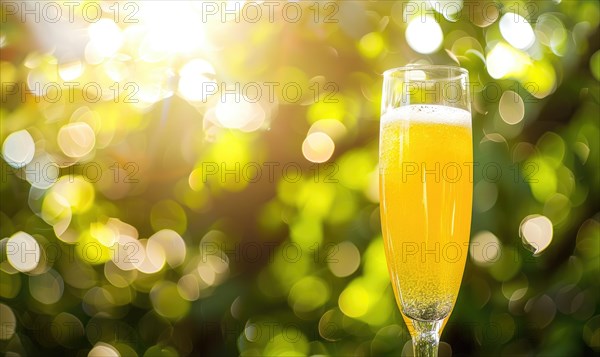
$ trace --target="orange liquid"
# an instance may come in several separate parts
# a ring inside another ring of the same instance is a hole
[[[413,106],[402,108],[386,114],[382,119],[380,149],[380,187],[382,228],[389,271],[397,302],[403,315],[412,319],[431,321],[447,318],[451,312],[459,291],[468,250],[472,203],[472,138],[469,112],[458,109],[438,106]]]

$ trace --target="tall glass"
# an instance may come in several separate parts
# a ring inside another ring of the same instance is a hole
[[[413,66],[391,69],[384,73],[379,150],[381,214],[383,236],[389,272],[397,303],[411,333],[415,356],[436,356],[441,331],[452,310],[459,291],[468,250],[472,203],[472,132],[467,70],[459,67],[433,66]]]

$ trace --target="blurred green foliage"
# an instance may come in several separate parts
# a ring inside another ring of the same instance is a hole
[[[2,170],[0,229],[0,349],[8,355],[36,355],[49,352],[96,356],[274,355],[397,355],[410,352],[410,337],[395,304],[387,272],[380,233],[377,170],[381,72],[408,63],[457,64],[469,70],[472,84],[475,170],[472,240],[491,250],[471,249],[458,302],[444,331],[439,355],[582,355],[600,352],[600,170],[600,32],[600,5],[595,1],[408,2],[382,1],[301,2],[283,13],[286,2],[277,3],[272,19],[265,10],[256,22],[248,9],[265,4],[210,2],[125,2],[117,19],[112,2],[85,1],[75,7],[76,16],[87,4],[102,4],[103,20],[94,22],[79,18],[57,24],[25,18],[3,1],[0,40]],[[234,101],[211,89],[224,83],[259,84],[263,95],[254,103],[247,92]],[[239,13],[222,20],[227,5]],[[129,13],[140,22],[124,21]]]

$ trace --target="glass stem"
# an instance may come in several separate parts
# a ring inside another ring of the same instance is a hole
[[[412,320],[412,323],[416,333],[412,337],[413,349],[415,357],[435,357],[438,355],[439,337],[439,333],[443,320],[435,321],[424,321]]]

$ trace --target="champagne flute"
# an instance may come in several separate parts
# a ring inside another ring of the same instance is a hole
[[[379,148],[381,217],[387,264],[397,303],[411,333],[415,356],[436,356],[441,331],[453,308],[460,287],[469,244],[472,202],[472,138],[470,104],[467,70],[456,66],[413,65],[389,70],[384,73]]]

